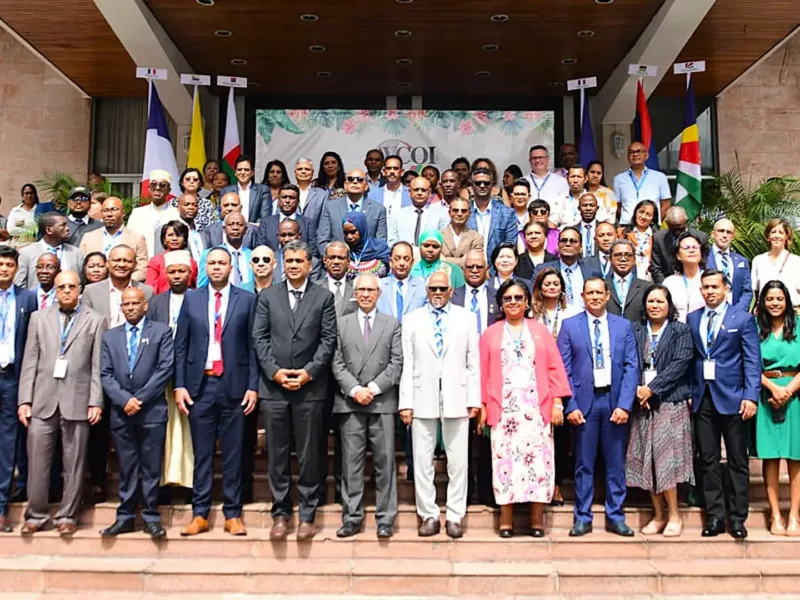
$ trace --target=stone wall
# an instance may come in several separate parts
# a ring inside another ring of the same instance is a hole
[[[48,66],[4,30],[0,28],[0,195],[2,202],[0,213],[5,214],[20,201],[20,188],[24,183],[38,180],[46,170],[66,171],[82,181],[86,179],[89,158],[91,119],[91,100],[85,98]]]
[[[739,166],[743,175],[754,183],[770,176],[791,176],[800,177],[800,36],[787,41],[764,62],[751,70],[737,83],[718,97],[718,129],[720,164],[721,171],[725,172]]]

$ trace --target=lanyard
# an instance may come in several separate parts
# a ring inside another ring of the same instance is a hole
[[[536,190],[538,195],[537,198],[541,198],[541,192],[546,186],[551,175],[551,172],[545,177],[541,186],[536,183],[536,178],[535,174],[531,173],[531,181]]]
[[[645,252],[645,247],[650,239],[652,235],[652,231],[649,227],[644,233],[639,232],[637,228],[635,231],[635,235],[637,242],[637,248],[636,252],[638,257],[643,257]]]
[[[74,325],[76,319],[80,311],[80,306],[79,304],[75,311],[65,327],[63,325],[63,320],[59,319],[61,323],[61,333],[60,354],[62,358],[65,354],[66,348],[66,343],[70,332]],[[62,313],[59,313],[60,316]]]
[[[367,249],[369,244],[369,240],[366,240],[357,258],[356,258],[354,253],[352,251],[350,254],[353,260],[355,269],[357,270],[359,266],[362,259],[363,255]]]
[[[651,325],[649,320],[646,325],[648,334],[650,341],[650,351],[649,364],[652,369],[655,365],[655,360],[656,352],[658,344],[660,337],[664,330],[667,325],[666,323],[663,325],[661,330],[657,333],[653,333]]]
[[[121,227],[115,234],[111,235],[108,234],[107,230],[104,229],[103,233],[104,241],[104,255],[108,258],[110,251],[115,244],[115,240],[120,237],[121,237],[123,229]]]
[[[632,170],[629,170],[628,173],[631,180],[634,186],[636,191],[637,201],[639,200],[640,191],[646,180],[649,172],[648,170],[643,171],[642,177],[638,182],[633,174]]]
[[[524,322],[519,334],[515,335],[512,331],[507,321],[505,327],[506,334],[511,338],[514,345],[514,350],[516,357],[516,362],[519,364],[522,360],[523,357],[522,350],[521,338],[524,331]]]
[[[11,309],[11,303],[13,303],[15,298],[15,294],[13,284],[6,293],[2,293],[2,313],[0,321],[0,341],[4,342],[8,339],[7,324],[9,313]]]
[[[554,319],[551,323],[550,319],[545,308],[544,313],[545,325],[547,326],[551,334],[555,338],[557,338],[558,331],[558,327],[560,308],[560,302],[556,304]]]

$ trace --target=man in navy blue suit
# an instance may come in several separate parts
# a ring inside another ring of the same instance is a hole
[[[583,295],[586,311],[564,321],[558,337],[558,344],[570,382],[572,394],[566,408],[567,421],[575,430],[575,510],[574,523],[569,534],[573,538],[592,532],[592,511],[594,467],[599,446],[606,464],[606,498],[605,507],[606,529],[615,534],[628,537],[634,535],[633,530],[626,525],[622,508],[626,493],[625,460],[628,432],[628,422],[640,377],[635,337],[631,324],[624,318],[610,314],[606,309],[610,296],[606,281],[598,277],[589,277],[583,284]]]
[[[727,300],[731,304],[748,313],[753,299],[750,265],[746,258],[730,249],[731,243],[735,235],[735,228],[733,222],[726,218],[722,218],[715,222],[712,234],[713,241],[706,262],[706,269],[716,269],[725,274],[730,283],[730,292]]]
[[[38,309],[36,291],[13,285],[18,266],[18,253],[16,249],[3,245],[0,249],[0,531],[5,533],[13,531],[8,516],[9,497],[13,474],[18,431],[17,406],[17,386],[25,345],[30,314]]]
[[[161,523],[158,507],[158,497],[168,416],[165,388],[172,375],[174,356],[171,329],[166,325],[144,317],[149,305],[142,289],[131,287],[122,292],[121,309],[127,323],[110,330],[103,335],[101,362],[101,379],[105,393],[110,401],[110,429],[120,466],[119,505],[114,524],[100,532],[103,537],[114,537],[120,534],[133,532],[140,478],[142,487],[144,531],[154,539],[164,538],[166,533]]]
[[[512,209],[505,206],[502,201],[492,198],[491,194],[494,183],[494,177],[491,171],[485,168],[477,168],[472,174],[472,190],[474,199],[467,225],[468,228],[477,231],[483,238],[486,257],[491,257],[496,246],[503,242],[516,243],[519,230],[515,213]]]
[[[221,191],[221,195],[231,192],[237,193],[241,202],[242,212],[249,223],[259,223],[263,219],[272,214],[272,200],[269,186],[258,183],[254,181],[255,172],[253,159],[243,153],[235,160],[235,174],[237,183],[224,187]]]
[[[259,226],[256,237],[256,245],[265,245],[277,252],[280,248],[278,236],[278,228],[280,223],[285,220],[294,220],[297,224],[303,241],[316,248],[316,231],[314,225],[309,221],[298,211],[299,203],[299,188],[293,184],[285,184],[279,189],[278,212],[263,219]]]
[[[733,538],[742,539],[748,535],[744,524],[748,514],[749,468],[747,452],[749,420],[755,416],[760,393],[762,368],[759,335],[752,315],[727,302],[730,286],[724,274],[717,270],[707,268],[701,276],[702,293],[707,307],[688,314],[687,321],[691,328],[696,349],[694,386],[692,404],[695,419],[707,519],[702,537],[713,537],[725,532],[725,493],[720,465],[721,437],[725,442],[731,489],[728,499],[730,531]]]
[[[193,520],[180,534],[186,536],[207,532],[213,480],[213,465],[216,441],[219,437],[222,455],[225,531],[233,535],[247,535],[242,518],[242,456],[245,416],[253,411],[258,397],[258,371],[252,337],[255,295],[243,289],[230,285],[231,255],[224,247],[211,249],[206,258],[206,268],[209,284],[187,295],[181,308],[175,336],[175,401],[179,409],[189,417],[195,459],[193,477]]]

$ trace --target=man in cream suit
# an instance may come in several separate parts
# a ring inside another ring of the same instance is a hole
[[[29,461],[29,470],[27,487],[29,500],[21,533],[28,536],[41,530],[49,523],[48,494],[53,453],[60,435],[63,447],[64,489],[62,499],[54,519],[61,536],[73,535],[76,529],[86,462],[89,427],[101,421],[103,400],[100,372],[102,335],[105,329],[103,316],[88,308],[78,306],[80,282],[77,272],[65,270],[56,277],[56,295],[58,304],[32,314],[19,382],[18,415],[21,422],[28,430],[27,446]]]
[[[446,451],[448,477],[446,531],[451,538],[463,537],[461,521],[465,515],[467,502],[469,419],[479,415],[481,403],[477,330],[468,310],[450,303],[452,292],[449,274],[435,271],[427,280],[428,304],[405,317],[402,334],[404,366],[400,387],[399,408],[401,418],[406,425],[413,423],[412,432],[414,451],[415,492],[417,512],[423,521],[418,532],[421,537],[437,535],[440,530],[440,511],[436,503],[436,489],[434,485],[433,455],[440,422]]]
[[[87,233],[83,236],[80,247],[83,257],[94,251],[102,252],[109,259],[111,249],[119,245],[127,245],[135,251],[136,266],[133,275],[133,280],[141,282],[145,281],[148,262],[148,252],[146,243],[143,236],[123,226],[124,210],[122,200],[116,197],[109,197],[102,203],[102,211],[103,227]]]
[[[441,256],[443,260],[456,264],[463,269],[465,264],[466,254],[473,250],[484,252],[484,239],[478,232],[467,227],[467,221],[470,215],[470,205],[467,199],[458,198],[451,201],[449,208],[450,223],[441,230],[443,241]]]

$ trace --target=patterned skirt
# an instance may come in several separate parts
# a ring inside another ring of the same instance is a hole
[[[641,488],[656,494],[675,488],[678,483],[694,483],[691,415],[688,401],[676,403],[663,403],[655,410],[634,409],[626,460],[626,477],[628,486]]]

